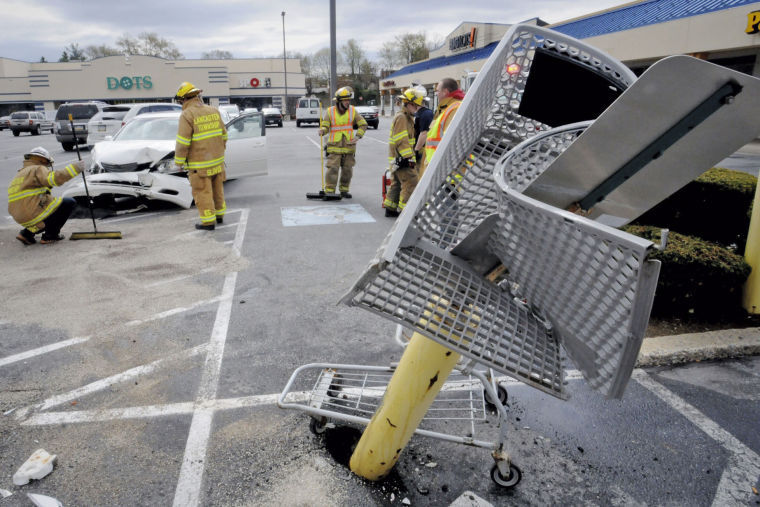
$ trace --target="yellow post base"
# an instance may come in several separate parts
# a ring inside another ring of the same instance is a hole
[[[459,354],[415,332],[408,345],[390,381],[381,405],[376,412],[364,432],[350,460],[350,468],[355,474],[370,480],[378,480],[387,475],[397,461],[401,452],[408,442],[459,359]]]
[[[760,181],[756,189],[750,223],[745,250],[745,260],[752,268],[750,275],[745,283],[743,293],[743,307],[751,314],[760,314]]]

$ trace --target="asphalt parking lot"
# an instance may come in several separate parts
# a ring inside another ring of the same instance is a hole
[[[19,227],[4,213],[0,226],[0,251],[4,261],[0,325],[0,488],[12,492],[0,505],[28,505],[27,491],[55,497],[65,505],[381,505],[448,505],[469,492],[494,505],[737,505],[756,504],[759,474],[760,362],[757,358],[636,371],[623,400],[608,402],[571,374],[568,378],[569,402],[560,401],[514,382],[509,383],[508,449],[523,472],[523,481],[511,491],[501,489],[488,478],[493,461],[486,450],[415,436],[389,479],[375,484],[360,479],[341,464],[356,433],[338,426],[319,436],[312,435],[306,414],[278,409],[274,401],[297,366],[317,362],[383,366],[399,359],[402,350],[394,339],[395,326],[371,314],[336,304],[373,256],[393,222],[382,215],[379,181],[387,158],[387,117],[359,143],[351,200],[334,203],[308,202],[303,194],[320,189],[319,139],[315,127],[296,128],[293,122],[268,130],[269,176],[228,182],[225,190],[229,212],[224,225],[212,233],[193,230],[197,210],[168,209],[122,215],[99,221],[98,230],[122,230],[123,240],[73,241],[25,247],[13,238]],[[51,150],[58,164],[77,159],[74,153],[64,152],[51,135],[13,137],[5,130],[0,133],[0,178],[7,182],[18,169],[23,151],[39,144]],[[58,457],[53,473],[19,488],[10,479],[23,462],[39,447]],[[476,431],[481,438],[496,439],[495,418],[474,428],[453,421],[434,424],[436,430],[460,436]],[[63,233],[91,229],[89,219],[71,220]]]

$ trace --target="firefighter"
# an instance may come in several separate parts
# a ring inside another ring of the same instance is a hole
[[[422,104],[424,96],[419,89],[410,88],[404,91],[400,97],[401,108],[392,121],[389,142],[389,152],[388,159],[392,176],[392,184],[384,200],[385,212],[385,217],[397,217],[403,210],[418,182],[418,173],[415,162],[414,114]]]
[[[459,89],[456,81],[451,78],[444,78],[436,85],[436,93],[439,100],[439,104],[436,110],[434,119],[430,126],[425,145],[425,158],[423,166],[420,172],[420,177],[422,176],[440,142],[442,137],[449,125],[460,105],[464,95]]]
[[[179,87],[175,98],[182,106],[175,146],[175,163],[182,171],[187,171],[194,199],[200,215],[201,224],[196,224],[195,228],[201,230],[214,230],[216,223],[222,224],[226,208],[223,186],[226,176],[224,168],[224,156],[228,134],[218,109],[204,104],[200,95],[202,91],[189,82],[183,82]]]
[[[352,196],[349,192],[355,161],[356,142],[363,137],[367,128],[367,123],[361,115],[350,105],[350,101],[353,97],[353,90],[348,87],[342,87],[336,91],[334,99],[337,105],[329,107],[321,120],[320,128],[318,134],[322,136],[329,134],[326,148],[327,156],[326,165],[328,169],[325,178],[325,192],[332,194],[336,192],[336,185],[338,181],[338,174],[340,171],[340,180],[338,189],[342,198],[351,198]],[[354,134],[354,127],[358,128]]]
[[[52,170],[54,159],[44,147],[36,147],[24,154],[24,164],[12,180],[8,189],[8,211],[15,221],[24,227],[15,238],[27,246],[36,243],[35,237],[36,233],[42,233],[40,244],[52,244],[65,238],[59,232],[68,219],[76,204],[75,199],[68,197],[53,197],[50,192],[52,188],[60,185],[80,174],[84,168],[84,161],[72,163],[59,170]]]

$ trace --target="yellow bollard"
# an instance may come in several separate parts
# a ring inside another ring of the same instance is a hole
[[[753,268],[744,286],[743,297],[743,307],[751,314],[760,314],[760,182],[757,183],[753,207],[744,255],[746,262]]]
[[[408,442],[459,359],[459,354],[415,332],[404,352],[387,388],[383,401],[365,430],[350,460],[350,468],[356,474],[370,480],[377,480],[385,477],[395,464],[401,452]]]

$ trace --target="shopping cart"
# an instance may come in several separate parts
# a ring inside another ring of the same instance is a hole
[[[511,462],[505,449],[508,431],[506,406],[508,395],[505,386],[496,382],[491,370],[475,370],[476,362],[471,359],[460,363],[444,385],[415,433],[423,436],[490,450],[495,463],[489,474],[495,483],[508,489],[519,483],[522,475],[521,470]],[[322,434],[336,421],[362,427],[367,425],[380,404],[389,381],[395,370],[395,366],[371,366],[319,363],[305,364],[295,370],[277,401],[279,408],[300,410],[311,416],[309,428],[316,435]],[[479,439],[478,434],[493,426],[489,423],[494,411],[497,422],[498,438],[494,441]],[[441,426],[453,427],[464,434],[459,436],[437,431]]]

